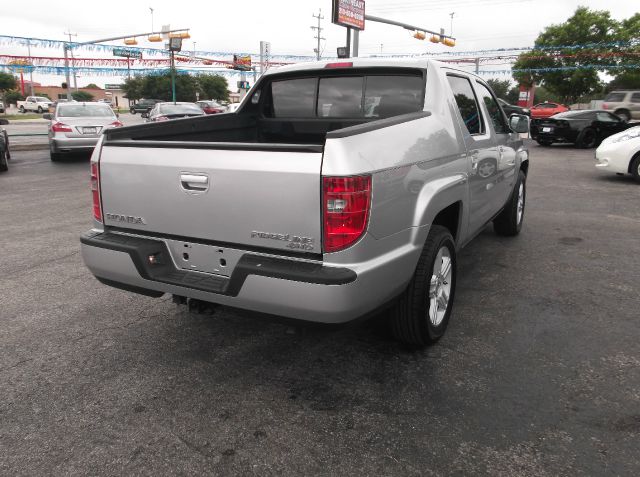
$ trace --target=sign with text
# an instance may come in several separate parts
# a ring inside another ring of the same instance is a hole
[[[333,0],[332,11],[332,22],[335,24],[360,30],[364,30],[365,26],[365,0]]]
[[[142,53],[141,51],[126,49],[128,48],[114,48],[113,51],[113,56],[132,58],[138,59],[142,59]]]
[[[252,71],[252,63],[251,56],[247,55],[246,56],[234,55],[233,58],[233,69],[243,71]]]
[[[121,84],[105,84],[104,90],[121,90],[123,85]]]

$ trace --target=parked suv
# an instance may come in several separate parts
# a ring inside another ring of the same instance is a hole
[[[528,117],[515,115],[507,119],[488,84],[480,77],[432,60],[361,59],[337,62],[317,62],[270,69],[258,81],[236,113],[212,115],[106,130],[91,159],[94,228],[81,237],[83,261],[101,283],[154,297],[170,292],[178,303],[200,300],[303,320],[328,323],[344,323],[389,305],[393,332],[399,340],[420,346],[437,341],[445,332],[452,310],[457,276],[456,253],[491,222],[499,235],[514,236],[520,232],[524,218],[528,153],[519,134],[528,130]]]
[[[154,99],[142,99],[130,107],[130,113],[135,115],[137,113],[148,113],[157,103],[162,102],[162,100]]]
[[[604,100],[602,108],[610,111],[626,121],[633,119],[640,119],[640,91],[613,91],[608,94]]]

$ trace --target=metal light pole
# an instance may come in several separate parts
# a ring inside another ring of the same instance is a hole
[[[30,96],[34,96],[33,74],[33,66],[31,56],[30,40],[28,40],[28,51],[30,67],[29,72],[30,70]]]

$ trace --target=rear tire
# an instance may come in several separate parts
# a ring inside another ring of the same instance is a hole
[[[37,109],[37,113],[40,114],[44,113],[43,112],[42,106],[41,108],[40,105]]]
[[[552,141],[550,140],[546,140],[536,139],[536,141],[540,146],[547,147],[552,145]]]
[[[510,198],[507,204],[503,210],[493,221],[494,230],[498,235],[507,236],[515,236],[520,232],[524,218],[525,207],[526,203],[526,175],[520,169],[517,182]]]
[[[390,322],[393,335],[398,340],[404,343],[421,347],[435,342],[443,336],[449,321],[453,305],[456,282],[456,259],[455,244],[452,236],[448,229],[439,225],[432,225],[413,276],[407,288],[402,294],[395,306],[391,311]]]
[[[632,175],[636,182],[640,183],[640,154],[638,154],[632,161],[630,167],[630,171]]]
[[[19,108],[19,112],[23,114],[25,113],[25,109],[24,106],[20,106]]]
[[[50,151],[50,160],[53,162],[59,162],[62,160],[63,156],[61,153]]]
[[[8,171],[8,167],[9,153],[7,149],[3,149],[5,150],[0,150],[0,172],[4,172]]]
[[[579,134],[576,141],[576,145],[580,148],[588,149],[596,146],[597,142],[597,135],[595,130],[591,128],[584,128]]]
[[[130,109],[130,114],[135,115],[136,113],[135,109],[133,108]]]

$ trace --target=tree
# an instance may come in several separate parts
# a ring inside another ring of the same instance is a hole
[[[92,101],[95,97],[90,93],[83,91],[77,91],[71,93],[72,98],[77,101],[86,102]]]
[[[86,86],[87,89],[100,89],[95,83],[91,83]]]
[[[197,76],[197,80],[202,99],[228,100],[228,82],[223,76],[216,75],[201,74]]]
[[[488,84],[499,99],[500,98],[506,100],[509,90],[511,86],[511,80],[500,80],[492,78],[487,80]]]
[[[124,92],[126,97],[131,100],[137,100],[142,98],[142,88],[144,80],[144,77],[133,77],[125,80],[122,88]]]
[[[17,87],[17,83],[16,79],[12,74],[0,72],[0,92],[2,92],[14,89]]]
[[[25,100],[25,96],[20,93],[20,91],[16,90],[11,90],[4,93],[4,101],[6,101],[6,104],[17,104],[17,101],[21,101]]]
[[[616,36],[616,40],[628,44],[634,44],[631,47],[627,46],[620,49],[623,53],[618,62],[619,69],[613,73],[615,77],[606,87],[607,91],[618,89],[640,89],[640,70],[636,67],[640,53],[640,12],[636,14],[620,23]]]
[[[597,70],[589,65],[600,65],[606,70],[605,66],[611,63],[610,55],[612,47],[596,48],[588,46],[598,43],[607,45],[614,41],[620,25],[616,20],[612,19],[608,11],[593,11],[585,7],[578,7],[572,17],[564,23],[547,27],[536,39],[534,49],[529,52],[521,54],[515,64],[513,69],[528,70],[512,73],[515,80],[522,84],[542,83],[550,93],[556,94],[564,103],[573,103],[579,98],[599,90],[600,84]],[[544,70],[549,68],[565,68],[548,71]]]

